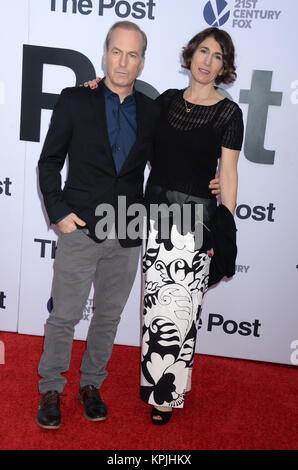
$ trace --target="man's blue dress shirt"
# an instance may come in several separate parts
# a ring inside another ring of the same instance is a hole
[[[137,127],[135,91],[124,99],[121,104],[120,101],[119,96],[108,88],[104,82],[104,91],[107,126],[110,144],[117,174],[119,173],[136,139]]]

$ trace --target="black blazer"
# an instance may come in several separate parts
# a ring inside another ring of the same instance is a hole
[[[233,216],[227,207],[221,204],[216,209],[215,214],[210,225],[212,237],[212,246],[214,249],[214,254],[211,259],[209,275],[208,287],[219,282],[224,277],[232,277],[235,273],[235,265],[237,254],[236,234],[237,230]]]
[[[106,121],[103,85],[99,84],[97,90],[81,87],[67,88],[63,90],[54,109],[49,129],[44,144],[38,165],[39,169],[39,182],[45,205],[51,223],[55,223],[58,219],[72,212],[86,222],[90,235],[95,241],[100,242],[95,235],[95,227],[99,217],[95,216],[96,207],[102,203],[110,204],[117,210],[118,196],[127,196],[127,205],[135,203],[143,203],[143,191],[144,171],[147,160],[152,159],[153,147],[153,139],[160,113],[160,109],[158,104],[140,92],[136,91],[137,124],[137,134],[135,142],[119,174],[116,173],[112,152],[110,146]],[[60,173],[68,153],[69,159],[69,168],[67,180],[63,189],[61,187],[61,177]],[[127,238],[119,240],[122,246],[136,246],[141,244],[141,239],[133,240]]]

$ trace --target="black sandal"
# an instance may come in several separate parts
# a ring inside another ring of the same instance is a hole
[[[152,423],[158,425],[162,425],[168,423],[172,415],[172,410],[166,412],[160,411],[154,407],[153,406],[151,413],[151,417]],[[157,416],[158,416],[162,419],[155,419],[153,418]]]

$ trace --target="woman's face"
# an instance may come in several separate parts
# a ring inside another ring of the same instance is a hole
[[[207,84],[211,83],[213,84],[217,76],[222,72],[223,68],[223,52],[221,47],[219,43],[211,36],[200,43],[192,56],[190,70],[192,75],[192,79],[201,84]]]

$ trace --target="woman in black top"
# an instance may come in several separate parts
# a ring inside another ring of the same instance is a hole
[[[201,215],[195,214],[195,223],[202,226],[203,239],[195,240],[195,231],[179,229],[173,218],[167,217],[170,224],[169,237],[163,237],[157,219],[151,217],[148,237],[143,261],[144,281],[144,303],[141,376],[141,398],[153,406],[151,416],[153,424],[165,424],[170,419],[172,408],[183,408],[185,393],[190,390],[192,369],[197,331],[203,297],[210,284],[209,279],[210,261],[215,249],[214,261],[220,249],[211,230],[217,210],[217,203],[208,186],[216,171],[218,160],[220,159],[221,216],[235,231],[233,215],[235,210],[237,189],[237,163],[243,137],[242,113],[237,104],[219,94],[213,84],[234,82],[236,76],[234,62],[234,48],[231,38],[225,31],[214,28],[209,28],[193,37],[183,51],[184,67],[192,72],[190,86],[184,90],[168,90],[157,98],[163,111],[155,142],[155,154],[146,190],[146,199],[149,204],[177,204],[184,209],[186,204],[193,206],[198,203],[203,209]],[[217,233],[217,238],[221,239],[225,234]],[[229,261],[235,264],[235,257]]]

